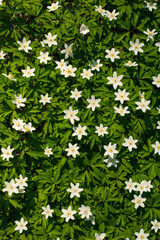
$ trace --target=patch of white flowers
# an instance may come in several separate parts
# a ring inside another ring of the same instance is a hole
[[[78,158],[81,153],[81,149],[75,141],[78,139],[79,143],[84,138],[90,134],[90,128],[82,122],[77,124],[77,121],[81,121],[81,114],[77,106],[78,100],[81,98],[85,110],[92,114],[99,114],[97,109],[104,105],[103,98],[98,98],[97,92],[93,92],[89,94],[84,99],[85,93],[80,89],[81,85],[79,85],[69,92],[73,105],[63,109],[64,117],[72,126],[72,139],[68,143],[68,147],[64,149],[65,155],[69,158]],[[76,51],[73,41],[70,45],[64,43],[64,47],[58,51],[64,56],[58,61],[54,61],[56,65],[54,68],[67,82],[79,76],[81,81],[89,83],[96,78],[97,72],[103,71],[103,67],[106,63],[101,64],[101,59],[92,59],[92,63],[87,67],[79,68],[71,64],[70,60],[74,57],[73,51]],[[121,118],[130,113],[129,106],[125,106],[130,100],[130,93],[126,91],[125,75],[118,75],[118,70],[112,67],[111,71],[105,75],[107,85],[114,90],[114,100],[119,102],[119,106],[113,106],[113,111],[117,118]],[[120,161],[117,156],[120,152],[119,143],[105,140],[110,131],[110,127],[100,121],[94,129],[94,134],[98,137],[103,138],[106,143],[103,147],[104,155],[108,157],[102,161],[107,168],[116,167]],[[146,198],[141,196],[146,192],[150,192],[153,187],[150,181],[143,180],[139,183],[135,181],[134,183],[130,177],[129,181],[125,181],[126,186],[125,189],[132,193],[132,191],[137,192],[131,202],[134,203],[134,208],[145,207]],[[45,34],[45,39],[40,42],[42,50],[37,53],[36,61],[43,65],[54,60],[51,53],[45,49],[51,48],[58,45],[57,38],[59,36],[51,31]],[[85,203],[78,207],[79,213],[70,205],[61,209],[62,214],[61,217],[67,222],[75,219],[75,214],[79,214],[81,218],[95,225],[95,217],[92,212],[91,206],[86,206]],[[135,61],[127,59],[124,62],[125,70],[137,69],[139,65],[138,56],[146,50],[144,50],[145,44],[137,38],[129,42],[130,46],[128,48],[130,55],[134,57]],[[11,179],[10,182],[5,181],[2,191],[7,192],[10,197],[13,194],[24,193],[25,189],[28,185],[26,182],[29,178],[23,177],[20,173],[19,178]],[[104,58],[109,66],[114,66],[115,62],[122,58],[122,49],[110,46],[105,52]],[[37,129],[32,126],[32,122],[25,123],[23,119],[17,117],[12,120],[12,128],[17,131],[22,131],[24,135],[28,132],[32,132]],[[95,5],[95,11],[103,17],[106,17],[107,22],[115,20],[121,15],[114,8],[112,11],[106,10],[100,6]],[[144,93],[140,93],[140,101],[135,101],[135,109],[144,113],[151,110],[151,100],[145,100]],[[134,134],[124,138],[124,142],[121,142],[121,146],[126,147],[128,152],[136,151],[139,144]],[[81,188],[79,182],[75,184],[71,182],[70,185],[66,190],[70,195],[70,199],[80,198],[85,190]],[[31,77],[35,77],[36,73],[36,69],[32,63],[29,65],[25,63],[21,70],[21,75],[25,80],[29,81]],[[21,41],[17,41],[19,51],[23,51],[25,55],[29,55],[33,47],[32,42],[24,37]],[[14,94],[14,100],[11,102],[16,105],[17,111],[21,111],[25,106],[26,101],[29,102],[22,92],[18,95]],[[4,147],[1,148],[1,159],[8,161],[12,158],[14,159],[14,155],[13,151],[17,151],[9,145],[7,147],[4,142]],[[51,92],[40,94],[39,105],[43,103],[43,108],[48,107],[46,104],[51,104],[52,96]],[[22,217],[19,221],[15,221],[16,225],[15,230],[21,233],[26,230],[28,222]],[[154,36],[158,34],[157,30],[148,28],[142,33],[146,35],[146,42],[154,41]],[[83,22],[78,30],[82,37],[87,38],[92,30]],[[53,216],[54,211],[48,204],[43,206],[41,214],[47,219]],[[145,233],[143,228],[139,232],[135,232],[136,240],[148,240],[149,233]],[[52,14],[61,7],[58,0],[47,7],[47,11]],[[160,73],[151,77],[152,83],[156,88],[160,88]],[[160,142],[156,140],[150,145],[154,150],[154,154],[160,155]],[[146,5],[144,6],[151,12],[157,9],[157,3],[144,1]],[[156,220],[151,221],[152,229],[156,234],[160,227],[160,222]],[[11,80],[16,83],[17,79],[11,74],[2,73],[3,78],[7,81]],[[54,155],[51,147],[46,146],[42,153],[47,156]],[[106,237],[106,233],[95,233],[95,240],[102,240]],[[5,60],[6,53],[2,49],[0,52],[0,60]],[[160,53],[160,41],[154,44]],[[160,121],[157,121],[156,129],[160,129]],[[157,107],[158,112],[160,113],[160,107]],[[4,2],[0,0],[0,6]]]

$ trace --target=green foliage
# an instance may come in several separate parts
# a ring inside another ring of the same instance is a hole
[[[144,7],[144,0],[129,1],[121,0],[95,1],[91,0],[59,1],[61,7],[50,13],[47,8],[51,4],[51,0],[4,0],[0,8],[0,50],[7,54],[0,62],[0,148],[7,148],[8,144],[14,149],[13,153],[14,157],[8,161],[0,159],[1,168],[0,175],[1,182],[0,189],[0,239],[40,240],[55,239],[90,240],[95,239],[95,233],[106,233],[106,239],[118,240],[127,238],[131,240],[135,239],[135,232],[139,232],[141,228],[150,235],[149,240],[160,239],[160,232],[155,234],[151,227],[151,221],[160,219],[160,154],[154,154],[152,144],[159,140],[159,131],[156,127],[159,116],[157,108],[160,104],[160,98],[159,89],[152,82],[152,76],[160,75],[159,53],[154,42],[160,42],[159,28],[160,22],[160,6],[157,1],[157,10],[150,11]],[[120,106],[115,100],[115,89],[108,82],[107,77],[112,76],[115,70],[118,75],[124,75],[121,90],[125,89],[130,94],[127,103],[130,113],[123,116],[115,112],[114,107]],[[130,177],[134,182],[150,181],[153,186],[150,192],[144,192],[142,196],[146,198],[145,208],[135,209],[132,201],[134,194],[125,189],[125,181],[129,181]],[[77,68],[76,77],[65,78],[56,67],[56,61],[60,61],[64,56],[61,52],[64,48],[64,44],[69,45],[73,43],[73,56],[66,59],[72,66]],[[80,140],[73,136],[73,128],[78,126],[76,121],[73,125],[68,119],[64,119],[64,111],[71,107],[78,110],[79,123],[83,126],[87,126],[87,135]],[[19,177],[20,174],[28,179],[24,193],[9,195],[2,191],[6,182]],[[119,162],[117,167],[107,167],[104,161],[104,145],[111,143],[116,143],[119,152],[116,156]],[[90,80],[82,78],[81,74],[84,68],[88,69],[93,59],[100,59],[103,65],[99,72],[94,70],[94,75]],[[32,133],[13,130],[13,119],[21,118],[26,123],[31,122],[35,129]],[[78,215],[78,209],[82,204],[90,207],[95,219],[95,225]],[[111,21],[94,10],[96,5],[110,11],[114,9],[119,13],[116,20]],[[136,102],[140,101],[139,92],[145,92],[145,98],[150,101],[150,110],[145,112],[136,109]],[[71,199],[69,194],[66,190],[70,187],[70,183],[80,183],[80,187],[84,189],[79,198],[75,197]],[[43,47],[40,43],[49,32],[53,35],[57,34],[58,45]],[[133,51],[129,51],[130,41],[134,41],[138,38],[144,44],[143,53],[134,54]],[[67,209],[70,205],[76,212],[75,219],[67,222],[61,217],[63,209]],[[87,107],[87,100],[93,95],[101,99],[100,107],[93,111]],[[17,41],[21,41],[24,37],[31,42],[32,50],[27,53],[19,50]],[[130,152],[122,144],[130,135],[137,140],[137,148]],[[105,50],[113,48],[120,52],[120,58],[113,62],[105,57]],[[28,222],[27,229],[21,234],[15,230],[15,222],[23,217]],[[75,158],[67,155],[68,143],[78,144],[80,154]],[[17,94],[26,98],[25,108],[19,108],[12,102]],[[53,217],[46,219],[42,212],[42,207],[49,205],[54,209]],[[146,35],[142,32],[148,29],[156,29],[155,41],[146,41]],[[46,64],[41,64],[37,58],[44,51],[49,53],[51,60]],[[35,76],[28,78],[22,77],[22,70],[26,69],[28,65],[35,70]],[[108,128],[108,133],[102,137],[95,133],[96,129],[101,123]],[[82,92],[82,97],[77,101],[69,96],[75,88]],[[39,102],[40,96],[47,94],[53,99],[45,105]],[[87,35],[80,34],[80,27],[84,22],[91,31]],[[123,65],[129,60],[137,62],[138,66],[130,68]],[[49,157],[43,153],[46,146],[52,149],[53,154]],[[1,74],[13,74],[17,81],[13,81]]]

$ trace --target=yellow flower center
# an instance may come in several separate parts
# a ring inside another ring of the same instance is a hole
[[[110,13],[110,17],[113,18],[114,16],[114,14],[112,13]]]
[[[78,133],[81,134],[82,132],[81,128],[80,130],[79,128]]]
[[[123,114],[124,112],[124,110],[122,109],[120,109],[120,113]]]
[[[84,214],[88,214],[88,210],[86,209],[84,210],[83,211]]]
[[[111,148],[109,148],[109,152],[111,152],[112,154],[113,150],[112,148]]]
[[[137,199],[136,202],[137,204],[141,204],[141,199]]]
[[[100,14],[101,13],[104,13],[104,10],[103,9],[99,9]]]
[[[23,43],[22,47],[25,48],[27,47],[26,43]]]
[[[56,5],[53,5],[52,8],[52,10],[56,10],[57,6],[56,8]]]
[[[73,72],[69,69],[68,69],[65,71],[69,74]]]
[[[115,57],[115,53],[111,53],[111,55],[110,53],[111,57]]]
[[[67,212],[66,214],[69,218],[71,216],[71,212]]]
[[[13,79],[14,77],[10,74],[8,75],[9,79]]]
[[[73,113],[71,113],[70,112],[69,117],[73,117]]]
[[[140,238],[140,240],[144,240],[145,239],[144,235],[141,235]]]
[[[67,51],[68,54],[71,54],[72,52],[72,48],[68,48]]]
[[[24,226],[24,224],[22,223],[18,226],[21,228],[25,227]]]

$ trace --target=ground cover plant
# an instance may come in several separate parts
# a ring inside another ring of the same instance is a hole
[[[159,138],[160,124],[160,64],[159,60],[160,52],[160,5],[158,1],[149,2],[141,0],[130,1],[120,0],[79,0],[71,1],[67,0],[54,2],[49,0],[0,0],[0,157],[0,239],[41,240],[55,239],[60,240],[77,240],[81,239],[90,240],[116,240],[120,239],[129,240],[160,240],[160,142]]]

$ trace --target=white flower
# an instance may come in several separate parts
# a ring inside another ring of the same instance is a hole
[[[44,41],[40,41],[40,42],[43,48],[45,46]]]
[[[138,52],[143,52],[143,49],[140,48],[145,45],[143,44],[145,43],[139,43],[139,39],[136,39],[135,43],[131,41],[130,42],[131,48],[130,46],[129,51],[132,51],[133,50],[135,54],[136,56]]]
[[[116,149],[116,144],[113,144],[113,146],[110,142],[108,146],[105,145],[103,146],[106,151],[104,154],[104,156],[108,155],[112,158],[114,158],[114,154],[117,154],[118,152]]]
[[[3,3],[3,0],[0,0],[0,5],[4,4]]]
[[[118,57],[119,51],[115,51],[115,48],[110,49],[112,50],[106,50],[104,51],[108,53],[109,54],[104,57],[106,58],[110,58],[112,63],[113,62],[114,62],[115,59],[120,59],[119,55]]]
[[[25,193],[25,189],[24,188],[20,189],[19,187],[18,192],[18,193],[22,194],[20,193]]]
[[[117,16],[119,13],[118,11],[117,14],[115,9],[111,12],[110,13],[107,9],[106,12],[107,15],[106,15],[109,19],[111,22],[113,19],[117,19],[116,15]]]
[[[52,217],[52,212],[53,214],[54,210],[50,209],[50,205],[47,205],[47,207],[42,207],[43,210],[42,215],[45,215],[45,217],[47,220],[49,216]]]
[[[35,130],[35,129],[36,128],[32,127],[32,123],[30,121],[28,124],[24,123],[22,131],[25,132],[31,131],[29,132],[31,132]]]
[[[90,211],[90,207],[89,206],[81,205],[81,207],[77,209],[81,210],[80,211],[79,214],[80,214],[82,219],[85,218],[89,219],[90,216],[92,216],[92,212]]]
[[[16,130],[22,130],[23,129],[23,125],[24,125],[23,119],[18,119],[20,118],[16,119],[13,119],[13,126],[12,127]]]
[[[8,162],[9,160],[9,158],[13,158],[14,156],[13,157],[12,153],[14,150],[14,149],[13,147],[11,150],[10,145],[6,148],[8,149],[2,148],[1,149],[1,150],[3,154],[1,156],[3,160],[6,159],[7,159]]]
[[[105,233],[101,233],[99,236],[96,232],[95,235],[95,240],[103,240],[106,236],[106,234]]]
[[[89,215],[89,219],[87,218],[85,218],[85,221],[91,221],[92,225],[95,225],[95,216],[91,215],[90,217]]]
[[[75,72],[77,69],[78,68],[73,68],[72,65],[67,65],[69,66],[64,66],[63,71],[62,69],[61,74],[65,76],[65,77],[69,77],[70,76],[75,77],[76,76]]]
[[[144,96],[145,92],[141,92],[143,93],[139,92],[141,100],[143,100],[141,99],[145,100]]]
[[[121,104],[119,107],[114,107],[116,113],[118,113],[122,116],[125,116],[123,115],[127,114],[131,112],[126,110],[128,110],[128,107],[124,107],[124,109]]]
[[[51,97],[48,97],[48,93],[45,95],[41,95],[41,99],[39,101],[41,104],[42,102],[44,106],[46,103],[51,103],[50,99],[51,101]]]
[[[125,182],[126,186],[125,188],[127,191],[128,189],[131,194],[131,192],[133,191],[131,190],[136,191],[136,187],[134,187],[138,184],[136,182],[132,182],[132,179],[129,179],[128,183],[126,180]]]
[[[53,154],[52,149],[53,148],[48,148],[48,145],[44,150],[44,154],[48,156],[48,157]]]
[[[160,51],[160,42],[155,43],[155,46],[159,47],[158,48],[159,53]]]
[[[135,208],[136,210],[139,206],[144,207],[145,207],[144,203],[142,202],[146,201],[146,198],[142,198],[141,195],[137,196],[138,195],[134,195],[134,199],[130,201],[134,203],[135,203]]]
[[[103,127],[103,124],[100,124],[100,126],[95,126],[96,128],[95,134],[96,132],[98,135],[99,136],[104,136],[104,134],[108,134],[108,130],[107,132],[108,127]]]
[[[61,59],[61,61],[55,61],[55,62],[57,65],[58,66],[54,69],[60,69],[62,72],[66,66],[67,66],[68,62],[65,62],[64,59]]]
[[[70,56],[73,57],[73,52],[72,47],[73,49],[73,43],[70,45],[64,44],[65,48],[65,49],[61,51],[62,55],[64,52],[65,56],[65,60],[66,59]]]
[[[140,181],[142,182],[138,184],[137,182],[137,186],[136,191],[139,191],[141,195],[143,192],[147,192],[148,191],[146,187],[146,181],[142,180],[144,181]]]
[[[74,98],[77,102],[78,98],[81,98],[79,97],[83,96],[81,95],[82,91],[78,91],[78,90],[76,87],[74,91],[71,91],[72,96],[71,94],[70,98]]]
[[[160,156],[160,145],[159,141],[156,141],[156,143],[151,145],[154,149],[154,151],[155,149],[154,154],[158,153]]]
[[[106,158],[104,161],[106,164],[107,162],[107,167],[111,167],[112,166],[117,167],[117,163],[119,163],[119,160],[116,159],[116,155],[114,155],[112,159],[109,155],[107,160]]]
[[[85,218],[85,221],[91,221],[92,225],[95,225],[95,216],[91,215],[88,220],[88,218]]]
[[[85,35],[85,34],[89,33],[90,30],[88,28],[85,24],[82,24],[80,28],[80,33]]]
[[[129,100],[128,96],[129,94],[130,93],[126,92],[126,89],[122,90],[118,89],[118,92],[113,93],[116,95],[115,101],[116,100],[120,101],[121,104],[123,104],[125,100]]]
[[[91,99],[87,99],[87,102],[90,104],[86,107],[89,108],[91,108],[93,112],[94,110],[95,112],[95,107],[100,107],[99,102],[102,100],[100,99],[95,99],[95,98],[92,94]]]
[[[60,7],[59,2],[58,0],[56,3],[52,3],[51,6],[46,7],[49,9],[49,12],[54,11]]]
[[[106,78],[110,81],[106,84],[113,84],[113,88],[116,89],[117,89],[118,86],[122,86],[123,85],[121,81],[121,80],[123,77],[123,75],[121,75],[117,76],[117,72],[115,70],[113,73],[113,77],[108,77]]]
[[[145,99],[141,99],[141,102],[135,102],[138,106],[137,105],[136,110],[139,110],[140,109],[144,112],[146,112],[147,109],[150,110],[150,107],[148,105],[150,104],[150,100],[146,101]]]
[[[78,144],[71,145],[73,144],[69,143],[69,147],[64,150],[68,152],[67,155],[68,156],[72,155],[75,159],[76,158],[76,154],[79,155],[78,149],[80,148],[76,145]]]
[[[91,69],[88,70],[84,69],[83,68],[83,73],[79,74],[81,75],[83,79],[86,78],[89,80],[91,76],[92,78],[93,74],[91,73]]]
[[[79,117],[76,116],[76,115],[78,112],[78,110],[73,110],[71,106],[70,105],[69,110],[65,110],[63,111],[66,115],[65,114],[64,119],[69,119],[72,124],[74,124],[74,120],[79,121],[80,120]]]
[[[137,66],[139,65],[135,62],[133,62],[129,60],[128,62],[123,65],[126,66],[130,66],[128,67]]]
[[[24,105],[26,104],[22,103],[26,101],[26,98],[22,98],[22,94],[19,94],[19,96],[15,95],[14,94],[15,100],[12,100],[12,104],[13,103],[17,105],[17,108],[24,107],[26,106]]]
[[[130,135],[128,139],[126,138],[125,137],[125,141],[122,145],[129,148],[128,149],[131,153],[133,147],[134,148],[136,149],[137,147],[135,143],[139,142],[137,141],[139,140],[133,140],[133,137],[131,136]]]
[[[28,186],[28,184],[26,182],[28,178],[26,176],[24,179],[20,173],[19,178],[20,179],[16,178],[15,179],[17,183],[17,187],[18,185],[19,189],[23,189],[23,188]]]
[[[151,83],[155,85],[158,87],[160,87],[160,75],[159,73],[157,77],[155,76],[152,77],[154,81],[154,82]]]
[[[21,218],[20,221],[16,221],[14,222],[18,225],[17,226],[15,229],[17,231],[18,229],[21,234],[23,231],[23,230],[27,230],[26,224],[27,226],[28,222],[29,221],[25,221],[24,223],[24,218]]]
[[[149,181],[143,180],[143,181],[145,184],[145,188],[147,192],[150,192],[151,190],[152,187],[153,189],[153,185],[151,185],[151,180]]]
[[[32,70],[28,65],[26,70],[22,70],[23,74],[22,76],[25,77],[30,78],[28,77],[35,76],[34,72],[35,70],[35,68],[32,68]]]
[[[153,36],[159,33],[154,31],[156,31],[156,29],[151,30],[147,29],[147,31],[143,31],[143,33],[147,35],[147,37],[146,41],[149,41],[149,39],[154,40]]]
[[[160,228],[160,221],[159,223],[156,219],[153,221],[151,221],[152,226],[151,230],[152,228],[155,232],[156,234]]]
[[[27,41],[26,42],[26,38],[23,38],[22,43],[21,41],[17,41],[17,43],[21,46],[17,49],[20,50],[24,50],[27,54],[28,52],[28,50],[32,50],[32,47],[29,47],[29,45],[31,42],[31,40]]]
[[[144,233],[144,231],[142,228],[139,233],[137,232],[135,232],[136,237],[137,236],[136,240],[148,240],[148,238],[147,238],[149,235],[149,233]]]
[[[3,75],[13,81],[17,81],[13,76],[12,74],[8,74],[8,75],[3,73],[2,75]]]
[[[158,108],[157,106],[157,109],[160,115],[160,104]]]
[[[87,133],[84,131],[88,128],[85,126],[82,127],[80,123],[78,126],[79,127],[76,127],[72,128],[76,131],[71,135],[74,136],[78,136],[78,140],[81,140],[83,135],[86,136],[87,136]]]
[[[103,16],[106,16],[106,10],[104,8],[103,10],[101,6],[96,6],[95,4],[96,9],[94,10],[97,11]]]
[[[61,216],[62,218],[66,218],[65,220],[67,223],[70,219],[74,220],[75,219],[73,215],[77,212],[74,210],[72,212],[71,207],[70,205],[67,210],[63,209],[62,210],[63,214]]]
[[[147,7],[149,10],[150,11],[154,10],[152,9],[157,9],[156,5],[158,4],[156,3],[144,1],[147,5]]]
[[[7,182],[5,181],[6,188],[3,188],[2,191],[5,192],[7,191],[9,196],[11,196],[13,192],[14,193],[18,193],[18,189],[17,188],[18,184],[16,183],[15,183],[14,179],[10,179],[12,180],[9,182]]]
[[[70,193],[70,198],[74,198],[72,197],[77,196],[79,199],[80,195],[80,194],[78,193],[83,191],[83,188],[79,188],[79,184],[78,182],[75,186],[73,183],[70,183],[71,188],[66,190],[68,191],[66,192],[70,192],[71,194]]]
[[[158,126],[157,125],[156,129],[160,129],[160,121],[157,122]]]
[[[0,51],[0,61],[2,59],[6,59],[3,57],[7,54],[3,53],[3,51]]]
[[[46,33],[45,36],[47,39],[43,40],[44,45],[45,44],[48,44],[49,48],[50,47],[53,45],[58,45],[57,41],[55,41],[55,39],[57,36],[57,34],[53,35],[49,32],[48,35]]]
[[[92,64],[89,65],[93,68],[91,68],[92,71],[97,70],[99,72],[100,71],[100,67],[104,66],[102,65],[104,64],[100,64],[100,59],[97,59],[96,62],[93,58],[92,60]]]
[[[49,55],[49,52],[43,53],[44,52],[40,52],[40,56],[36,58],[40,60],[40,63],[45,62],[43,63],[47,64],[47,61],[52,59],[50,58],[52,57],[47,56]]]

